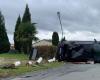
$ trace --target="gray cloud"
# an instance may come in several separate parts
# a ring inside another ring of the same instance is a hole
[[[22,16],[25,8],[26,3],[30,4],[29,5],[30,11],[32,15],[32,22],[36,22],[37,23],[36,27],[37,25],[38,30],[52,31],[56,31],[61,32],[60,29],[60,27],[57,15],[57,11],[60,11],[61,13],[61,17],[64,31],[68,31],[72,33],[76,33],[81,31],[85,31],[92,32],[96,33],[96,34],[100,32],[100,0],[0,0],[0,9],[4,15],[5,16],[6,26],[7,32],[12,34],[14,32],[14,28],[15,26],[16,20],[19,14],[20,14],[22,18]]]
[[[14,31],[14,27],[16,20],[17,17],[20,13],[22,17],[22,13],[23,14],[25,8],[25,4],[28,3],[29,5],[32,16],[32,20],[33,22],[37,22],[38,23],[37,25],[39,29],[52,30],[50,31],[55,30],[59,31],[60,29],[59,23],[58,20],[56,13],[58,11],[62,12],[61,13],[63,26],[64,29],[67,29],[71,31],[76,30],[74,31],[81,30],[85,30],[98,32],[99,30],[100,32],[99,28],[100,24],[99,20],[100,22],[100,7],[99,5],[100,1],[98,0],[93,1],[95,0],[88,1],[90,0],[55,0],[57,1],[53,0],[22,0],[2,0],[4,1],[0,1],[0,7],[2,11],[4,14],[6,21],[6,25],[8,33],[12,33]]]

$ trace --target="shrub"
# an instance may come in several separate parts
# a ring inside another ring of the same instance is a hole
[[[2,41],[0,44],[0,53],[5,53],[9,51],[10,49],[10,43],[6,41]]]
[[[54,57],[56,52],[56,47],[54,46],[39,46],[35,47],[37,48],[39,56],[43,57],[45,59],[49,59]]]

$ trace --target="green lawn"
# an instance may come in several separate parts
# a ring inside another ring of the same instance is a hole
[[[48,63],[36,65],[34,64],[33,66],[29,66],[29,67],[25,65],[25,64],[20,66],[20,67],[15,68],[17,69],[4,69],[0,68],[0,77],[7,77],[14,76],[22,74],[29,72],[32,72],[46,69],[51,68],[53,68],[61,65],[64,63],[54,62],[52,63]],[[12,54],[6,53],[8,54],[0,54],[0,58],[3,58],[7,60],[12,59],[20,60],[23,61],[28,60],[28,56],[24,54]]]
[[[46,69],[51,68],[57,67],[61,65],[63,63],[54,62],[52,63],[44,64],[31,66],[27,67],[28,66],[22,66],[18,67],[15,69],[0,69],[0,77],[7,77],[14,76],[26,73],[27,72],[32,72]]]
[[[28,55],[26,55],[22,53],[3,53],[5,54],[0,54],[0,58],[11,59],[13,59],[24,60],[28,60]]]

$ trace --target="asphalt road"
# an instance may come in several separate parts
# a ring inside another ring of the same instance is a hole
[[[5,79],[8,80],[100,80],[100,64],[64,64],[64,65],[58,68],[49,69],[44,71],[33,73],[29,73],[22,76],[17,77],[13,79]]]

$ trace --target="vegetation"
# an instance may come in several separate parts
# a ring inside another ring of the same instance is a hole
[[[41,56],[45,59],[53,58],[55,56],[56,52],[56,46],[37,46],[36,49],[37,47],[39,56]]]
[[[62,65],[63,63],[54,62],[52,63],[48,63],[36,65],[34,63],[33,66],[26,66],[25,63],[15,69],[4,69],[0,68],[0,78],[5,77],[15,76],[18,75],[23,74],[28,72],[32,72],[42,70],[50,68],[52,68]],[[7,62],[8,59],[12,59],[21,60],[21,62],[24,62],[28,60],[28,56],[24,54],[16,54],[12,53],[14,54],[8,53],[3,53],[5,54],[0,54],[0,58],[2,58],[6,60]],[[0,64],[1,66],[1,62]],[[4,62],[4,61],[3,60],[3,62]]]
[[[20,14],[19,16],[16,23],[15,27],[14,38],[14,45],[15,49],[19,51],[20,53],[20,42],[18,42],[16,37],[18,36],[17,32],[18,28],[21,23],[21,19]]]
[[[30,66],[28,67],[24,65],[19,67],[15,69],[0,69],[0,78],[8,77],[13,76],[24,74],[28,72],[33,72],[42,70],[50,68],[54,68],[62,65],[62,63],[58,62],[60,63],[56,62],[52,62],[54,63],[49,63],[45,64],[37,65]]]
[[[57,32],[53,32],[52,39],[52,44],[55,46],[57,46],[59,42],[59,36]]]
[[[36,29],[35,24],[33,23],[31,23],[31,15],[29,9],[27,4],[25,10],[22,20],[22,21],[21,23],[21,19],[19,15],[16,25],[15,32],[15,39],[14,37],[15,43],[15,49],[23,52],[27,54],[29,54],[31,50],[32,46],[32,40],[36,40],[39,39],[35,36],[37,32]]]
[[[20,47],[22,52],[29,54],[31,50],[32,44],[32,40],[35,40],[36,39],[35,35],[37,32],[35,27],[34,24],[32,24],[29,22],[25,23],[21,23],[17,31],[17,35],[16,38],[19,43],[20,41]]]
[[[4,54],[0,54],[0,59],[3,58],[6,60],[7,59],[13,59],[22,60],[20,61],[24,60],[28,60],[28,55],[26,55],[23,53],[19,54],[21,53],[2,53]]]
[[[7,52],[8,52],[10,48],[10,44],[8,38],[5,27],[5,22],[4,17],[0,11],[0,53]]]
[[[22,20],[22,23],[31,22],[31,16],[30,11],[27,3],[25,10]]]

